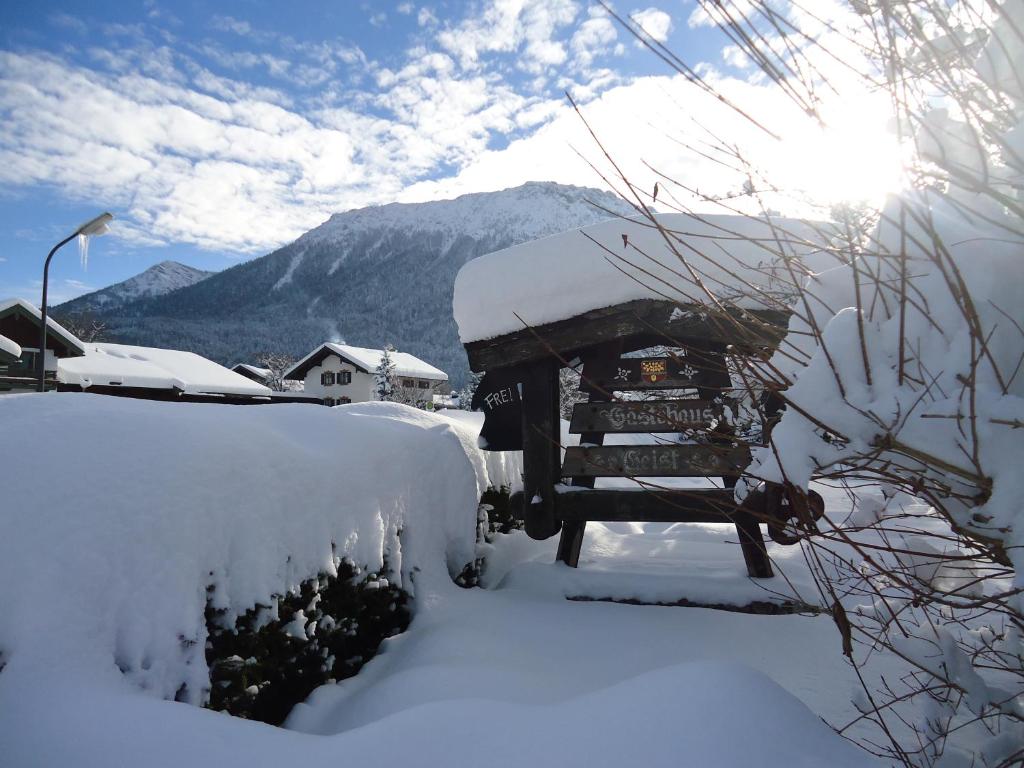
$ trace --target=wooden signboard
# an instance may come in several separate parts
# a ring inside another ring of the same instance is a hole
[[[522,417],[522,403],[519,386],[520,375],[518,371],[499,369],[485,374],[474,393],[471,405],[472,410],[484,412],[484,423],[480,434],[479,445],[484,451],[510,451],[521,450],[523,446]]]
[[[739,475],[750,462],[750,455],[748,446],[721,446],[702,444],[686,445],[660,445],[569,447],[566,451],[561,473],[563,477],[589,476],[655,477],[659,476],[692,477]]]
[[[686,429],[707,428],[722,408],[709,401],[692,399],[626,402],[601,402],[579,403],[574,406],[569,432],[576,434],[587,432],[618,433],[648,433],[680,431]]]
[[[672,389],[715,388],[726,388],[730,386],[729,377],[723,366],[695,366],[685,358],[658,357],[654,358],[630,358],[592,361],[584,366],[580,388],[582,392],[603,392]]]

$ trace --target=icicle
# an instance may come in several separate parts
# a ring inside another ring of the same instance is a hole
[[[78,234],[78,241],[81,265],[83,269],[87,269],[88,265],[89,236],[84,234]]]

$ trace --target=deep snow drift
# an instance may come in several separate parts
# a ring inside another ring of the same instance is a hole
[[[5,532],[0,541],[0,733],[5,765],[273,765],[344,760],[352,764],[483,765],[867,765],[871,759],[832,733],[803,703],[844,702],[847,677],[828,618],[748,616],[693,610],[565,601],[564,568],[550,564],[551,542],[534,543],[513,535],[492,548],[491,590],[459,590],[450,577],[475,556],[476,505],[481,489],[513,480],[518,467],[500,454],[482,455],[475,447],[475,417],[448,418],[382,403],[328,409],[301,405],[247,407],[153,402],[54,393],[3,398],[0,413],[10,439],[2,450]],[[205,674],[203,609],[207,585],[215,583],[228,611],[238,612],[348,557],[373,569],[386,557],[415,599],[415,619],[407,634],[389,640],[358,677],[320,690],[292,716],[292,732],[166,700],[183,679],[199,687]],[[747,584],[737,546],[712,527],[688,527],[688,535],[709,531],[705,545],[684,546],[673,527],[663,525],[640,560],[716,552],[719,579]],[[603,546],[637,590],[654,589],[633,575],[611,529],[596,525],[591,546]],[[603,556],[591,547],[584,564]]]

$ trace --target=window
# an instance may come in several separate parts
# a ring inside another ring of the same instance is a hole
[[[337,384],[342,385],[350,384],[352,379],[352,373],[349,371],[340,371],[337,375]]]
[[[415,385],[415,381],[412,379],[403,378],[401,381],[403,388],[413,388]]]
[[[351,398],[347,397],[341,397],[337,399],[337,404],[339,405],[352,403]]]
[[[421,389],[429,389],[430,387],[430,381],[421,380],[419,381],[418,382],[418,388]]]
[[[335,373],[330,371],[321,374],[321,385],[326,386],[332,386],[335,382]]]

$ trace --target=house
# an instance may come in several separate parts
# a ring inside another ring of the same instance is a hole
[[[13,298],[0,301],[0,347],[3,351],[0,355],[0,393],[35,391],[38,374],[37,368],[39,351],[41,314],[39,309],[24,299]],[[48,316],[44,360],[45,376],[48,388],[55,386],[59,360],[85,355],[85,345],[60,324]]]
[[[265,386],[269,386],[269,381],[273,371],[269,369],[242,363],[239,363],[231,368],[233,372]]]
[[[274,372],[270,369],[243,363],[238,363],[230,369],[236,373],[273,389],[274,385],[272,382]],[[284,392],[303,393],[303,381],[294,381],[286,380],[281,382]]]
[[[86,392],[147,399],[244,404],[295,402],[320,403],[319,398],[306,396],[299,392],[273,392],[262,384],[192,352],[109,343],[83,342],[48,316],[45,358],[46,388],[66,392]],[[0,300],[0,393],[36,391],[41,314],[35,306],[22,299]]]
[[[384,350],[363,348],[329,342],[323,344],[298,362],[283,375],[286,380],[304,381],[304,392],[320,398],[329,406],[377,399],[375,373],[384,354]],[[411,354],[391,351],[390,356],[395,366],[396,399],[420,405],[433,404],[433,394],[447,382],[448,375]]]
[[[108,343],[88,343],[82,356],[59,360],[57,376],[60,391],[83,391],[149,399],[234,402],[270,401],[271,390],[212,361],[191,352]]]

